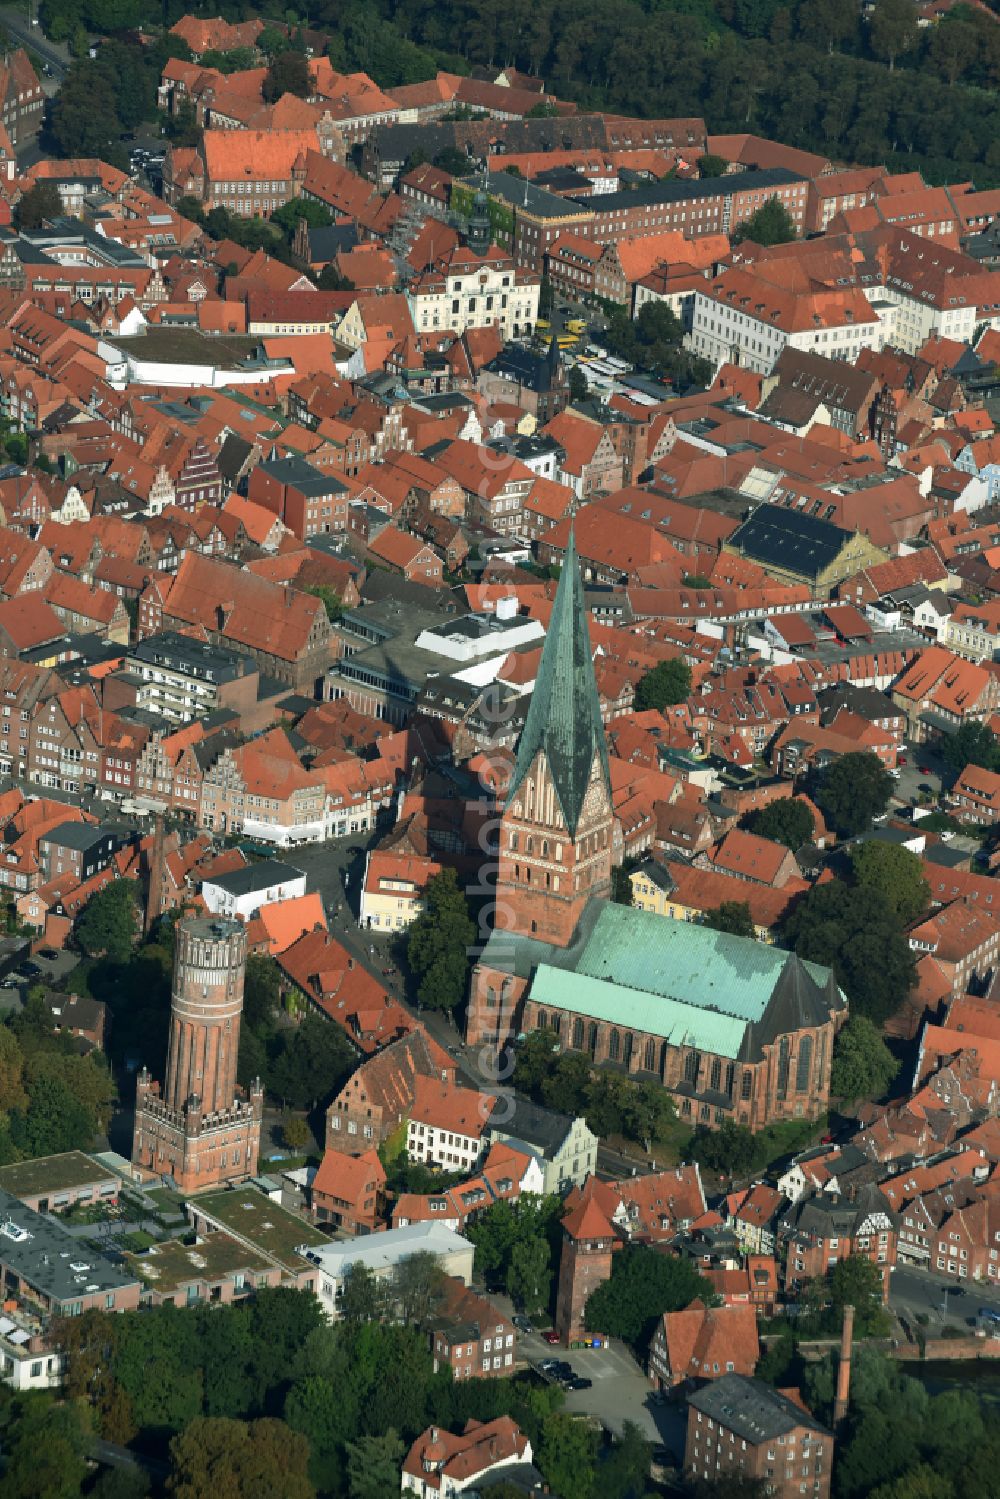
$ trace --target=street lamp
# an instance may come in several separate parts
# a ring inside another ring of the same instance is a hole
[[[947,1318],[949,1286],[944,1286],[943,1299],[943,1306],[942,1317],[943,1323]]]

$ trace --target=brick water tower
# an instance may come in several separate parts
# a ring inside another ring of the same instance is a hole
[[[247,1097],[236,1081],[246,959],[246,931],[241,923],[216,917],[184,918],[177,923],[166,1080],[162,1090],[144,1067],[138,1079],[132,1162],[146,1172],[170,1176],[184,1193],[253,1175],[257,1172],[264,1089],[256,1078]]]

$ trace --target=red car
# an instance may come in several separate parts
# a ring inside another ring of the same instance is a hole
[[[920,774],[925,775],[930,775],[934,774],[930,767],[921,764],[918,768]]]
[[[898,755],[897,760],[897,765],[904,766],[908,764],[907,756],[903,755]]]
[[[558,1345],[560,1342],[560,1335],[551,1329],[543,1334],[544,1340],[551,1345]]]

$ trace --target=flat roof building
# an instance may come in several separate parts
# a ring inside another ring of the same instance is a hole
[[[89,1310],[132,1310],[139,1304],[140,1281],[70,1234],[60,1223],[31,1209],[12,1194],[0,1188],[0,1288],[3,1298],[48,1315],[73,1316]]]

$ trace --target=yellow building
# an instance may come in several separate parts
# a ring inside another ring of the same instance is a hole
[[[404,930],[422,913],[427,885],[443,869],[439,863],[425,857],[397,853],[392,850],[375,850],[368,855],[360,905],[360,924],[363,928],[388,933]]]

